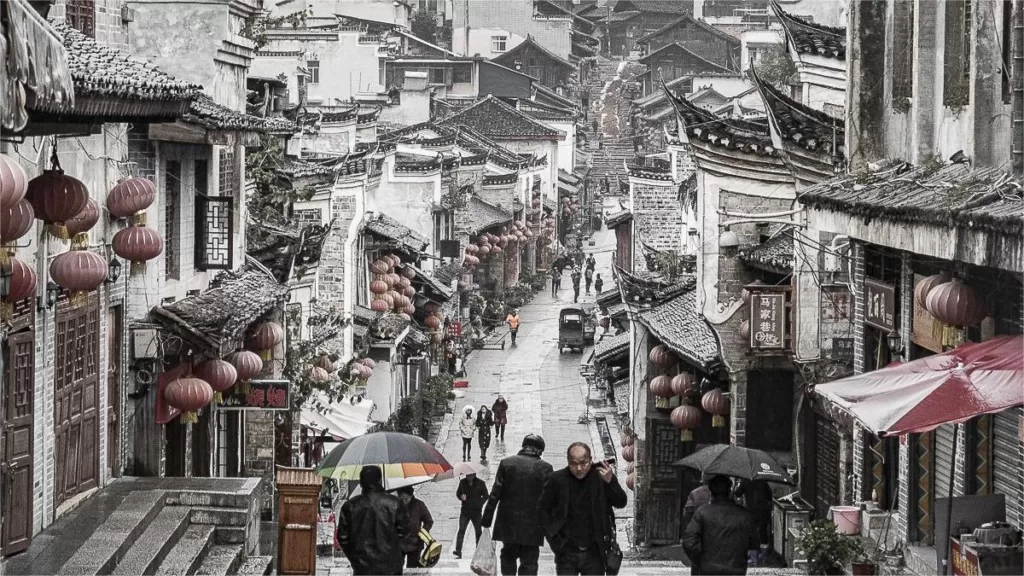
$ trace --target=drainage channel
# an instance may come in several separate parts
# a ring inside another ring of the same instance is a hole
[[[604,459],[616,461],[616,451],[614,443],[611,436],[609,427],[606,418],[603,416],[595,416],[595,422],[601,442],[604,454]]]

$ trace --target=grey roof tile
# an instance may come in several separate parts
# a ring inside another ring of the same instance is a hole
[[[598,363],[606,361],[614,357],[623,352],[628,350],[630,339],[630,333],[627,331],[620,334],[609,337],[604,337],[594,346],[594,362]]]
[[[651,331],[654,336],[669,348],[686,360],[703,369],[708,369],[719,360],[719,349],[717,340],[712,330],[705,320],[697,313],[696,291],[692,288],[685,292],[646,310],[641,310],[637,316],[640,322]]]
[[[765,267],[775,272],[792,272],[792,262],[794,255],[794,241],[791,229],[780,233],[760,244],[754,246],[741,249],[738,254],[742,260],[757,267]]]
[[[369,232],[401,244],[407,249],[413,252],[422,252],[429,245],[429,241],[417,232],[411,229],[383,213],[368,213],[363,225],[364,231]]]
[[[255,116],[236,111],[216,103],[209,96],[202,95],[192,101],[189,111],[181,118],[186,122],[199,125],[209,129],[232,131],[245,131],[262,133],[285,134],[292,134],[298,131],[298,125],[284,118],[262,117]]]
[[[514,218],[512,214],[473,195],[469,200],[465,209],[458,211],[457,217],[460,221],[461,227],[467,231],[470,235],[474,235],[490,227],[508,222]]]

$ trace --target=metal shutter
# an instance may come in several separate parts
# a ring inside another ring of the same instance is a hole
[[[1022,524],[1021,495],[1021,481],[1019,476],[1022,466],[1021,458],[1019,450],[1018,429],[1020,414],[1019,409],[1010,409],[997,414],[993,417],[993,482],[994,492],[1005,494],[1006,500],[1007,520],[1019,528]]]
[[[935,429],[935,443],[934,490],[935,498],[944,498],[949,496],[949,475],[954,469],[954,463],[953,459],[955,435],[955,424],[946,424]]]

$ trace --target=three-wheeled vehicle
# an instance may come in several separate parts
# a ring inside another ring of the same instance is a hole
[[[559,334],[558,345],[560,354],[565,349],[574,350],[582,352],[583,348],[594,341],[595,327],[592,313],[581,305],[572,305],[561,308],[559,319]]]

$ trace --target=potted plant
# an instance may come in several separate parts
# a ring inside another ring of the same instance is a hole
[[[866,557],[859,538],[839,534],[834,523],[829,520],[816,520],[804,529],[795,543],[796,550],[806,558],[808,574],[817,575],[834,575],[843,574],[843,567],[855,559]]]
[[[851,562],[851,572],[853,576],[874,576],[876,573],[876,562],[862,550]]]

